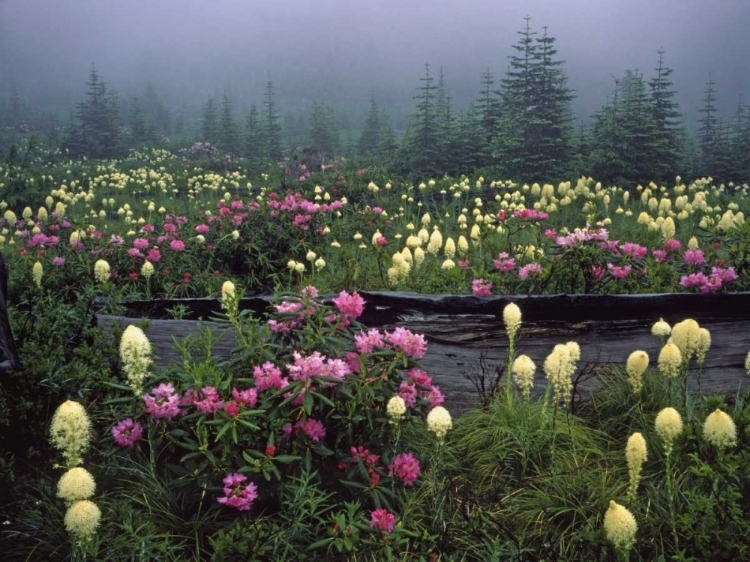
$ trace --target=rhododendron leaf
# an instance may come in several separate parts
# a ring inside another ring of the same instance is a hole
[[[135,399],[131,396],[128,397],[114,398],[106,401],[102,404],[107,405],[111,405],[126,404],[130,403]],[[132,394],[132,389],[127,388]]]
[[[309,416],[312,412],[314,404],[313,396],[311,392],[305,392],[303,396],[303,406],[305,411]]]
[[[317,393],[311,393],[313,396],[317,398],[323,402],[327,405],[333,407],[331,408],[335,408],[335,404],[327,397],[321,394]]]
[[[340,480],[339,482],[344,485],[352,488],[363,489],[368,489],[366,488],[368,487],[361,483],[353,481],[344,480]]]
[[[274,457],[273,456],[273,460],[284,464],[288,464],[294,462],[302,460],[302,457],[293,455],[279,455]]]
[[[329,456],[334,455],[334,452],[325,446],[321,444],[317,444],[314,448],[315,452],[322,456]]]
[[[229,423],[225,423],[225,425],[220,429],[215,438],[216,441],[219,441],[223,436],[233,425],[230,421]]]
[[[323,539],[313,543],[308,546],[306,550],[313,550],[325,547],[329,545],[334,541],[334,537],[328,537],[330,538]]]
[[[108,382],[104,382],[105,385],[118,390],[126,392],[131,392],[132,394],[132,388],[129,386],[116,383]],[[111,402],[105,402],[105,404],[109,403]]]
[[[197,442],[190,440],[179,440],[175,438],[171,435],[167,436],[171,442],[176,445],[182,448],[193,451],[198,451],[198,446]]]
[[[260,428],[256,425],[249,422],[243,419],[238,417],[239,418],[236,418],[239,423],[248,428],[254,430],[259,430]]]

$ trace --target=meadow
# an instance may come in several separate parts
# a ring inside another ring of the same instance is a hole
[[[588,176],[552,184],[525,183],[477,174],[406,182],[377,167],[355,168],[342,161],[315,171],[288,163],[259,173],[232,162],[203,161],[192,154],[150,149],[113,161],[70,160],[59,152],[46,154],[32,166],[4,165],[0,172],[0,244],[9,272],[7,304],[22,368],[0,374],[0,466],[4,551],[8,560],[413,560],[417,561],[682,560],[746,559],[750,551],[750,411],[747,393],[714,397],[687,390],[711,350],[711,333],[686,315],[674,325],[653,318],[658,357],[635,349],[626,364],[608,368],[581,408],[570,411],[572,379],[585,368],[576,341],[560,341],[539,366],[523,353],[523,310],[511,304],[502,313],[509,350],[491,399],[458,417],[445,410],[443,393],[420,363],[430,342],[403,327],[380,331],[360,324],[364,290],[473,295],[608,294],[747,291],[750,281],[749,186],[677,178],[669,185],[604,186]],[[230,359],[216,357],[212,330],[173,341],[181,360],[155,368],[147,318],[124,331],[104,329],[93,322],[95,312],[121,313],[128,300],[177,299],[183,297],[215,297],[223,310],[211,320],[231,329],[238,344]],[[269,314],[261,317],[239,307],[241,297],[254,294],[275,295]],[[544,378],[545,393],[532,390]]]

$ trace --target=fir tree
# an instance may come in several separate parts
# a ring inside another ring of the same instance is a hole
[[[644,183],[654,179],[655,158],[657,154],[658,142],[655,124],[653,118],[653,109],[642,75],[636,69],[635,73],[628,72],[625,87],[621,122],[622,140],[624,147],[623,159],[625,164],[624,179],[632,183]]]
[[[266,152],[267,156],[273,161],[278,161],[282,158],[281,139],[281,127],[279,123],[279,116],[276,108],[275,97],[269,71],[264,103],[265,109],[265,132],[264,137],[267,143]]]
[[[311,144],[316,148],[324,153],[324,158],[333,159],[339,146],[339,132],[333,111],[330,107],[327,107],[318,102],[314,102],[312,106],[309,121],[310,128],[309,133]]]
[[[254,103],[251,106],[246,122],[245,137],[245,155],[248,160],[252,161],[256,161],[260,159],[264,156],[264,146],[263,133],[257,107]]]
[[[231,102],[226,92],[224,92],[222,102],[222,110],[219,125],[219,146],[225,152],[235,154],[239,154],[239,135],[234,122],[232,111]]]
[[[416,113],[413,117],[413,125],[404,140],[402,161],[408,168],[408,173],[423,176],[433,176],[437,174],[438,161],[440,154],[440,148],[438,134],[438,121],[435,101],[437,86],[433,84],[434,78],[429,71],[429,64],[425,63],[425,75],[419,81],[423,84],[418,88],[419,94],[413,98],[417,100]]]
[[[216,105],[212,97],[209,97],[203,109],[203,112],[201,126],[201,133],[204,141],[214,146],[218,144],[220,132]]]
[[[714,88],[715,84],[709,73],[709,77],[704,94],[703,107],[698,111],[704,115],[700,120],[699,137],[700,169],[701,174],[708,175],[713,175],[716,171],[714,164],[717,156],[719,136],[718,123],[716,115],[716,100]]]
[[[480,156],[478,160],[480,166],[490,165],[493,163],[492,158],[492,144],[497,135],[500,116],[499,91],[493,90],[494,78],[488,69],[481,75],[481,95],[478,100],[478,106],[476,111],[478,115],[478,126],[477,133],[481,140],[479,144]]]
[[[374,97],[371,98],[369,112],[357,146],[357,150],[359,154],[363,155],[380,156],[381,132],[381,115]]]
[[[622,183],[627,173],[627,165],[624,159],[626,149],[622,123],[623,115],[620,98],[620,80],[615,78],[615,88],[612,101],[608,99],[606,105],[595,115],[591,133],[591,138],[593,149],[590,154],[589,161],[590,174],[598,180],[616,183]]]
[[[381,109],[379,117],[380,129],[380,137],[378,149],[377,149],[379,157],[389,163],[395,157],[398,146],[395,134],[392,127],[389,115],[385,109]]]
[[[668,79],[673,70],[664,65],[664,50],[660,49],[658,53],[659,57],[655,77],[649,82],[654,126],[655,146],[652,161],[652,171],[653,179],[663,181],[673,178],[678,172],[678,163],[681,157],[682,147],[680,140],[679,121],[681,116],[678,110],[678,105],[674,98],[676,92],[671,90],[672,82]]]
[[[128,123],[131,139],[134,146],[139,146],[148,139],[147,131],[140,105],[139,100],[137,95],[133,95],[131,99],[130,108],[128,116]]]

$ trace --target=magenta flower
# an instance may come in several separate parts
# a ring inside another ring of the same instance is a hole
[[[202,399],[194,401],[194,405],[199,412],[205,414],[211,414],[221,409],[224,404],[215,388],[211,386],[206,386],[201,389]]]
[[[535,263],[530,263],[521,267],[518,273],[520,279],[526,279],[530,277],[533,278],[538,276],[542,274],[543,269],[541,264]]]
[[[510,258],[508,252],[502,252],[498,254],[498,258],[493,261],[495,268],[502,272],[510,272],[515,268],[516,264],[514,258]]]
[[[668,239],[664,245],[664,249],[668,252],[679,252],[681,249],[681,244],[679,240],[673,239]]]
[[[326,431],[322,422],[313,418],[308,418],[305,422],[300,424],[300,426],[304,433],[314,442],[319,442],[326,436]]]
[[[422,358],[425,354],[427,345],[423,335],[419,334],[415,334],[409,330],[402,327],[397,327],[394,331],[386,334],[385,339],[390,342],[395,349],[402,352],[407,356],[416,359]]]
[[[184,251],[185,249],[185,243],[181,240],[180,240],[175,239],[170,242],[170,247],[173,251],[180,252]],[[167,226],[166,224],[165,227]]]
[[[402,381],[399,388],[398,395],[400,397],[404,400],[405,404],[410,407],[415,405],[418,394],[417,393],[416,386],[405,381]]]
[[[257,404],[257,389],[253,388],[240,391],[234,387],[232,390],[232,396],[236,402],[245,406],[252,408]]]
[[[116,235],[112,235],[110,238],[110,244],[114,246],[121,246],[124,242],[124,240],[122,236]]]
[[[174,386],[168,383],[163,383],[151,390],[151,394],[145,394],[143,397],[146,412],[153,417],[158,418],[170,419],[180,414],[179,404],[181,399],[175,392]]]
[[[385,347],[384,346],[383,336],[379,330],[375,329],[371,329],[366,332],[362,331],[354,336],[355,346],[359,354],[371,353],[376,349]]]
[[[422,397],[428,402],[431,408],[442,405],[444,403],[445,399],[438,385],[432,385],[431,387],[421,393]]]
[[[345,291],[341,291],[338,297],[332,299],[333,303],[345,319],[350,320],[361,316],[364,310],[365,300],[356,292],[350,294]]]
[[[139,423],[130,418],[127,418],[122,420],[112,427],[111,430],[115,443],[121,447],[129,448],[134,446],[134,443],[140,439],[142,435],[142,428]]]
[[[66,262],[66,258],[59,256],[57,256],[53,258],[52,263],[54,266],[60,267],[64,266]]]
[[[647,256],[647,248],[638,244],[632,242],[628,242],[620,245],[620,250],[627,256],[633,259],[641,259]]]
[[[432,377],[428,373],[421,369],[417,368],[412,368],[407,371],[407,375],[414,385],[425,387],[430,387],[432,384]]]
[[[256,388],[259,392],[270,388],[273,389],[281,389],[288,385],[288,380],[282,377],[282,372],[277,366],[270,362],[266,362],[261,366],[254,367],[253,374],[255,381]]]
[[[229,473],[223,480],[224,486],[223,490],[225,495],[217,499],[220,504],[235,508],[240,511],[246,511],[250,509],[254,500],[257,498],[257,486],[252,482],[245,484],[247,477],[239,473]]]
[[[666,250],[654,249],[653,251],[652,249],[652,254],[656,263],[663,263],[667,258],[667,252]]]
[[[372,528],[376,527],[380,530],[390,533],[393,529],[395,524],[395,515],[382,508],[371,511],[371,518],[370,527]]]
[[[133,247],[138,249],[140,250],[144,250],[148,248],[150,244],[148,240],[144,238],[136,238],[133,242]]]
[[[492,293],[493,283],[489,281],[485,281],[484,279],[474,279],[472,282],[472,292],[474,296],[490,296]]]
[[[610,274],[616,279],[622,279],[626,277],[630,273],[631,269],[631,265],[628,264],[623,266],[616,266],[610,263],[607,263],[607,268]]]
[[[394,461],[389,467],[389,474],[391,475],[395,474],[404,484],[406,486],[412,486],[419,477],[421,471],[419,461],[412,453],[403,453],[395,456]]]
[[[195,231],[197,235],[198,234],[202,235],[208,233],[210,228],[208,225],[204,224],[199,224],[199,225],[195,227]]]
[[[130,257],[140,258],[144,257],[143,253],[137,248],[129,248],[127,252]]]
[[[694,250],[686,250],[684,254],[684,262],[689,265],[693,265],[697,266],[705,263],[705,259],[702,250],[698,249]]]
[[[681,277],[680,281],[680,285],[689,290],[692,289],[697,289],[701,290],[708,285],[708,279],[703,272],[697,272]]]

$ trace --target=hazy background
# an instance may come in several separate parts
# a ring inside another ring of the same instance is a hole
[[[639,69],[650,79],[659,48],[664,49],[686,123],[696,120],[709,71],[717,84],[719,113],[727,119],[734,112],[740,95],[750,99],[750,0],[384,0],[369,2],[345,0],[0,0],[0,95],[16,87],[32,105],[67,113],[82,95],[92,62],[123,99],[152,82],[168,106],[200,104],[210,95],[219,96],[226,89],[235,103],[235,110],[243,111],[251,101],[259,102],[270,70],[281,112],[316,99],[331,102],[339,111],[365,114],[372,93],[380,105],[389,108],[397,122],[413,110],[413,96],[425,62],[430,62],[436,75],[441,65],[457,107],[465,107],[479,95],[481,73],[488,68],[501,79],[526,15],[532,16],[531,27],[540,32],[545,24],[557,41],[558,53],[577,97],[573,104],[577,119],[586,119],[603,104],[614,86],[611,75],[623,76],[625,69]]]

